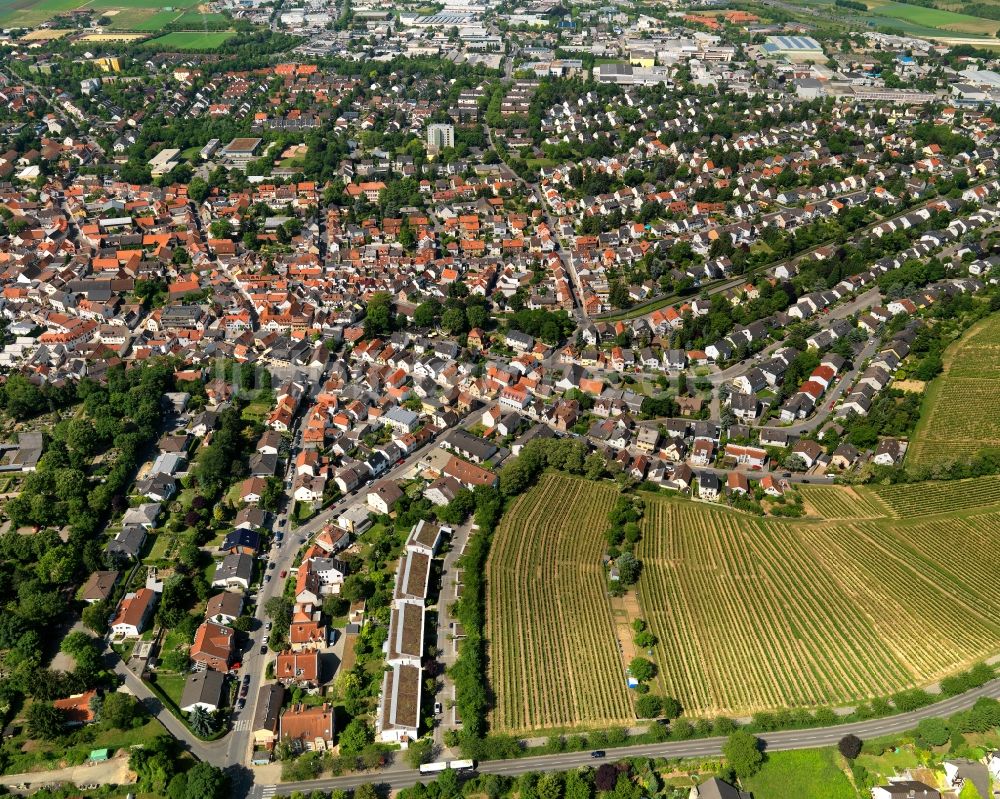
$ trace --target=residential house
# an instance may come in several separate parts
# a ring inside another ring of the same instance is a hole
[[[403,493],[394,480],[383,480],[376,483],[367,491],[367,504],[374,511],[381,514],[389,514],[394,508],[397,502],[403,498]]]
[[[241,592],[229,591],[224,591],[208,599],[205,615],[206,620],[225,625],[232,624],[242,613],[244,602],[244,596]]]
[[[906,442],[897,439],[885,438],[879,441],[879,442],[872,459],[874,463],[883,466],[897,466],[902,463],[906,449]]]
[[[871,793],[872,799],[941,799],[940,792],[924,783],[915,780],[902,779],[880,786],[873,787]]]
[[[190,713],[197,707],[209,713],[213,713],[221,707],[222,703],[223,690],[225,686],[225,677],[222,672],[211,669],[194,672],[188,676],[184,686],[179,707],[183,712]]]
[[[227,554],[224,559],[217,563],[211,585],[215,588],[224,588],[228,590],[239,590],[244,591],[248,590],[253,577],[254,565],[254,557],[241,553]]]
[[[334,710],[329,704],[325,703],[321,706],[308,706],[301,704],[294,705],[281,714],[279,728],[279,740],[288,744],[293,752],[298,753],[306,751],[328,751],[334,747]]]
[[[133,593],[126,594],[119,605],[117,613],[111,623],[111,631],[116,636],[127,638],[139,638],[151,616],[157,600],[157,595],[153,590],[144,587]]]
[[[275,664],[275,677],[278,681],[287,686],[297,686],[307,688],[315,688],[320,683],[320,659],[318,650],[310,650],[298,652],[283,652],[278,655]]]
[[[212,622],[204,622],[197,629],[194,641],[189,654],[193,661],[215,671],[228,672],[236,651],[235,640],[235,631],[229,627]]]
[[[260,686],[252,726],[252,731],[255,749],[272,750],[278,739],[281,709],[284,701],[285,689],[281,683],[268,683]],[[255,752],[255,762],[257,757]]]
[[[82,693],[59,699],[53,700],[53,707],[62,712],[64,719],[64,725],[69,727],[85,725],[96,720],[96,716],[92,708],[93,701],[97,695],[97,691],[93,689]]]
[[[120,572],[112,570],[110,571],[100,570],[92,573],[80,591],[80,598],[89,604],[105,601],[109,598],[119,577]]]

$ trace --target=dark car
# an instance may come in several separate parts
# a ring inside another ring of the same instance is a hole
[[[591,757],[597,759],[605,758],[606,754],[604,750],[595,750],[591,752]]]
[[[274,563],[276,562],[271,561],[268,566],[268,569],[274,569],[276,564]]]
[[[267,646],[261,646],[260,650],[260,654],[262,655],[266,655],[267,653]]]
[[[243,677],[242,681],[244,685],[248,685],[250,683],[251,677],[248,673]]]
[[[245,700],[241,698],[237,702],[235,708],[237,712],[242,710],[245,706]]]

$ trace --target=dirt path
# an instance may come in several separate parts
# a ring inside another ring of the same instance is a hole
[[[96,763],[44,771],[0,776],[0,785],[6,786],[15,793],[32,793],[41,787],[70,782],[78,786],[99,784],[122,785],[134,782],[135,775],[128,770],[128,757],[123,755],[101,763]],[[22,784],[28,788],[21,789]]]

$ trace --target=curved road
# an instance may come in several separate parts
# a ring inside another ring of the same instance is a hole
[[[933,717],[944,717],[969,708],[981,697],[1000,698],[1000,678],[959,696],[948,698],[918,710],[877,719],[827,727],[766,733],[758,736],[764,741],[765,748],[776,751],[811,748],[834,745],[845,735],[854,734],[863,740],[912,729],[921,720]],[[404,767],[391,767],[383,771],[295,783],[282,783],[278,788],[279,793],[288,794],[296,790],[307,792],[316,789],[352,789],[364,783],[382,784],[397,789],[411,786],[421,778],[420,772]],[[478,772],[514,776],[533,771],[560,771],[594,763],[589,751],[524,757],[512,760],[486,761],[479,764]],[[609,760],[631,757],[661,757],[670,758],[716,756],[722,752],[725,736],[684,741],[634,745],[609,750]],[[255,793],[259,795],[263,788],[258,788]]]

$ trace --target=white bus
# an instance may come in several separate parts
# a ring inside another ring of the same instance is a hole
[[[448,768],[448,763],[444,761],[421,764],[419,768],[420,773],[425,774],[442,772]]]
[[[463,771],[475,769],[475,761],[470,759],[464,760],[454,760],[449,762],[449,767],[455,771]]]

